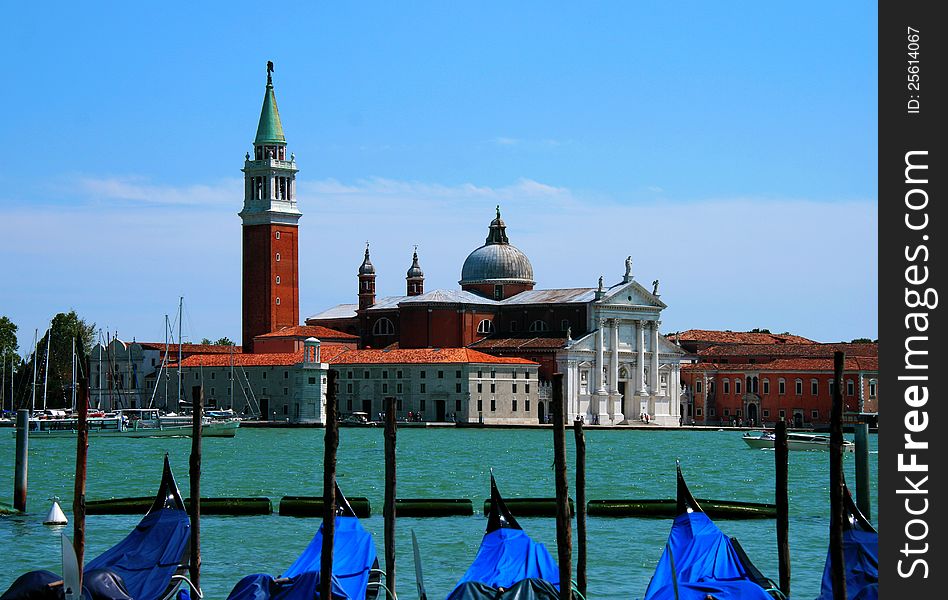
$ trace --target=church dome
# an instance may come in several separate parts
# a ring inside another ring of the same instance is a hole
[[[500,216],[499,206],[496,217],[491,223],[486,243],[472,252],[466,259],[462,267],[460,284],[489,283],[516,283],[533,284],[533,270],[530,261],[522,251],[510,244],[505,231],[506,227]]]

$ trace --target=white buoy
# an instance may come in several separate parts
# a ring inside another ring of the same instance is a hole
[[[44,521],[44,525],[64,525],[68,523],[68,521],[59,504],[58,501],[54,501]]]

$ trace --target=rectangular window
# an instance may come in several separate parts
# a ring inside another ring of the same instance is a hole
[[[403,391],[402,383],[398,383],[396,386],[396,393],[401,394]]]
[[[491,402],[491,406],[490,410],[493,412],[496,411],[496,400],[492,399]]]
[[[264,387],[262,389],[262,395],[266,396],[267,394],[267,389],[268,388]]]
[[[288,395],[288,388],[283,388],[283,394],[284,396]]]
[[[353,391],[353,384],[351,383],[347,383],[346,391],[351,394]]]
[[[403,377],[403,371],[401,370],[397,370],[396,373],[396,378],[398,379],[402,379]]]
[[[852,380],[847,380],[847,395],[849,396],[853,396],[855,388],[854,387],[854,381]]]
[[[483,372],[480,370],[477,371],[477,376],[478,378],[482,378],[483,376]]]
[[[708,409],[708,414],[710,417],[714,417],[716,414],[716,409],[712,407]]]
[[[723,393],[725,394],[729,394],[729,380],[724,380],[723,385]]]
[[[780,380],[779,382],[778,380],[778,394],[782,395],[785,394],[785,382],[784,380]]]
[[[781,420],[786,418],[786,411],[784,410],[779,410],[779,417]]]
[[[490,378],[496,378],[496,371],[493,371],[493,369],[490,373]]]
[[[835,392],[835,380],[830,379],[828,383],[828,386],[830,397],[834,397],[833,396]]]
[[[492,383],[490,385],[490,393],[492,394],[496,393],[496,384]]]
[[[365,370],[364,373],[364,379],[370,379],[370,372],[369,370]]]
[[[699,381],[696,381],[695,386],[696,393],[701,394],[703,390],[703,384],[701,380],[697,380]]]
[[[512,379],[517,379],[517,373],[516,371],[512,371],[511,376],[512,374]]]
[[[399,412],[403,410],[403,406],[402,399],[400,399],[400,398],[396,400],[396,411],[400,411]]]
[[[348,372],[347,370],[346,377],[348,379],[353,379],[353,371],[349,370]]]
[[[264,371],[262,373],[262,379],[267,379],[267,373],[268,372]]]
[[[477,408],[478,412],[482,412],[483,410],[483,401],[479,399],[478,398],[477,404]]]
[[[382,386],[382,393],[384,394],[388,393],[388,385],[387,383],[383,383]]]
[[[284,404],[283,407],[283,413],[284,415],[288,415],[288,410],[289,406],[286,404]]]
[[[482,383],[478,382],[477,385],[477,391],[478,393],[482,393],[483,385]]]
[[[530,392],[530,384],[528,383],[526,384],[525,385],[525,393],[529,394]]]
[[[526,399],[525,402],[525,411],[528,412],[530,411],[530,399]]]
[[[426,385],[425,383],[421,383],[420,386],[420,393],[426,393]]]
[[[769,409],[763,409],[762,414],[764,418],[768,418],[770,417],[770,413]]]
[[[802,380],[797,380],[795,383],[795,394],[798,395],[802,395],[803,393],[803,384]]]
[[[729,410],[730,409],[726,408],[723,410],[723,414],[725,417],[730,416]]]
[[[462,404],[460,399],[457,399],[455,402],[455,410],[457,411],[461,411],[461,404]]]
[[[348,399],[347,400],[347,410],[351,411],[352,409],[352,399],[350,398]]]
[[[872,380],[870,380],[869,385],[869,397],[872,398],[876,397],[876,385],[877,385],[876,381]]]
[[[818,395],[818,381],[814,380],[812,381],[811,382],[811,394],[815,396],[816,395]]]
[[[388,379],[389,372],[387,370],[383,370],[382,373],[382,379]]]
[[[814,420],[818,420],[819,418],[819,410],[812,410],[811,413],[811,418]]]
[[[210,374],[210,379],[213,380],[215,379],[215,372],[212,371]]]
[[[309,377],[308,380],[308,384],[312,385],[316,384],[316,377]]]
[[[701,407],[697,407],[699,408],[696,408],[696,416],[700,416],[699,417],[703,415],[703,410]]]
[[[517,411],[517,401],[518,400],[514,399],[512,401],[512,411]]]
[[[426,377],[426,372],[425,370],[421,370],[419,376],[421,379],[425,379]]]
[[[770,389],[769,380],[765,379],[762,384],[763,390],[763,394],[768,394],[770,393]]]
[[[518,384],[514,383],[512,385],[512,393],[517,393],[517,385]]]
[[[419,404],[419,410],[421,411],[425,411],[426,409],[426,403],[425,399],[420,399]]]
[[[736,379],[735,384],[735,393],[739,395],[740,393],[741,395],[741,381]]]
[[[462,389],[462,385],[459,381],[457,384],[456,382],[456,393],[461,393]]]
[[[461,378],[462,376],[462,371],[458,370],[455,373],[455,377],[457,378]]]
[[[439,379],[443,379],[444,377],[444,371],[440,370],[439,370],[437,375]]]
[[[289,371],[284,370],[284,379],[288,379],[289,377]]]

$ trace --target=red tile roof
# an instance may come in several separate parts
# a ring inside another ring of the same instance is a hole
[[[223,345],[191,344],[186,343],[181,345],[181,350],[182,354],[221,354],[242,353],[242,346]],[[140,342],[140,345],[144,348],[155,350],[164,351],[166,346],[163,342],[156,343]],[[169,354],[177,354],[179,348],[178,344],[168,343]]]
[[[697,352],[700,357],[757,356],[790,357],[831,358],[836,351],[843,351],[848,356],[858,356],[869,357],[878,356],[878,343],[839,343],[835,344],[809,343],[804,344],[794,343],[786,344],[755,344],[715,345]]]
[[[678,340],[705,342],[720,344],[772,344],[791,343],[798,344],[817,343],[812,340],[792,334],[778,334],[764,333],[693,329],[666,336],[673,341],[677,336]]]
[[[505,364],[536,365],[537,363],[524,359],[512,357],[498,357],[467,348],[443,348],[437,349],[426,348],[422,349],[400,349],[388,350],[380,349],[348,350],[328,361],[333,364],[426,364],[430,363],[447,364],[463,364],[467,363],[488,364]]]
[[[497,357],[466,348],[449,348],[433,349],[357,350],[334,344],[320,344],[320,360],[325,363],[336,364],[462,364],[468,363],[536,365],[537,363],[525,359],[510,357]],[[181,363],[182,368],[197,367],[230,367],[232,358],[234,366],[288,366],[303,363],[303,349],[292,353],[267,353],[224,355],[218,354],[192,355],[183,359]],[[166,368],[171,369],[177,368],[177,363],[172,363]]]
[[[556,349],[565,347],[566,341],[566,337],[533,337],[529,338],[487,338],[471,344],[471,348],[498,350],[505,349]]]
[[[305,337],[303,338],[314,337],[320,339],[346,339],[357,340],[358,336],[321,326],[294,326],[285,328],[255,337],[260,338]]]
[[[797,372],[804,371],[817,371],[832,372],[834,368],[834,362],[832,358],[783,358],[764,363],[724,364],[706,363],[682,364],[681,369],[686,372],[719,371]],[[847,357],[845,361],[844,370],[849,371],[878,371],[878,357]]]

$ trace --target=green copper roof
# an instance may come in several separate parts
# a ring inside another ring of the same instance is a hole
[[[268,80],[260,118],[254,143],[255,145],[266,144],[286,144],[272,83],[268,73]]]

